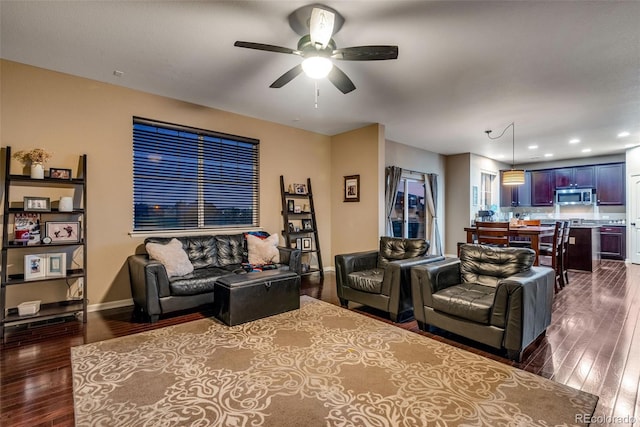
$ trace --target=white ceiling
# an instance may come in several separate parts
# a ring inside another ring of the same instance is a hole
[[[237,39],[295,48],[299,37],[288,24],[287,15],[309,2],[291,1],[28,1],[1,1],[0,54],[2,58],[119,85],[330,135],[378,122],[385,125],[388,139],[444,154],[471,152],[494,158],[503,153],[508,164],[511,160],[511,130],[499,141],[489,142],[484,129],[494,129],[494,136],[515,120],[517,163],[622,153],[626,144],[640,144],[640,1],[324,1],[343,15],[346,22],[334,38],[338,47],[382,44],[399,45],[398,60],[365,62],[343,61],[337,63],[358,88],[345,96],[325,80],[319,81],[319,106],[314,109],[314,82],[303,74],[279,90],[268,88],[273,81],[300,61],[300,57],[233,47]],[[615,136],[623,129],[632,133],[627,139]],[[571,138],[580,138],[580,144],[569,145]],[[527,150],[528,144],[538,144],[538,150]],[[123,77],[115,77],[114,70],[124,71]],[[592,148],[589,154],[581,154],[582,148]]]

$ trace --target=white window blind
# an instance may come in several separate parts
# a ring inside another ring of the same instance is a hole
[[[133,231],[183,230],[209,228],[256,227],[259,223],[259,141],[254,139],[133,117],[133,150],[134,208]]]

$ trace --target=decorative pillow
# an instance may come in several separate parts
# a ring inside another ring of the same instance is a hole
[[[182,276],[193,272],[194,268],[182,246],[182,243],[178,240],[174,238],[166,245],[155,243],[146,243],[146,250],[151,259],[159,260],[164,265],[169,277],[176,276]]]
[[[257,265],[261,265],[279,262],[279,252],[277,248],[279,241],[279,235],[275,234],[271,235],[265,239],[261,239],[253,235],[249,234],[245,237],[247,238],[248,254],[248,260],[250,264]]]

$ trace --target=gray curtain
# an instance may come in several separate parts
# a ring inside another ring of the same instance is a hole
[[[424,174],[425,187],[425,225],[426,235],[430,241],[430,253],[437,255],[442,255],[442,247],[437,219],[437,198],[438,194],[437,189],[437,174]]]
[[[393,226],[391,216],[393,213],[396,201],[397,193],[397,187],[402,175],[402,169],[395,166],[390,166],[385,169],[385,202],[386,224],[386,236],[393,236]]]

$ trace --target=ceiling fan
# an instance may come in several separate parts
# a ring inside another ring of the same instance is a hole
[[[334,64],[332,60],[366,61],[398,59],[398,46],[380,45],[348,47],[338,49],[332,37],[341,27],[345,19],[335,10],[326,6],[318,4],[314,4],[297,9],[289,17],[289,21],[292,28],[302,36],[295,49],[266,44],[242,41],[235,41],[234,46],[265,51],[297,55],[305,59],[302,62],[283,74],[270,85],[271,88],[280,88],[292,80],[304,71],[309,76],[316,79],[327,77],[335,87],[345,94],[353,91],[356,87],[346,74]]]

